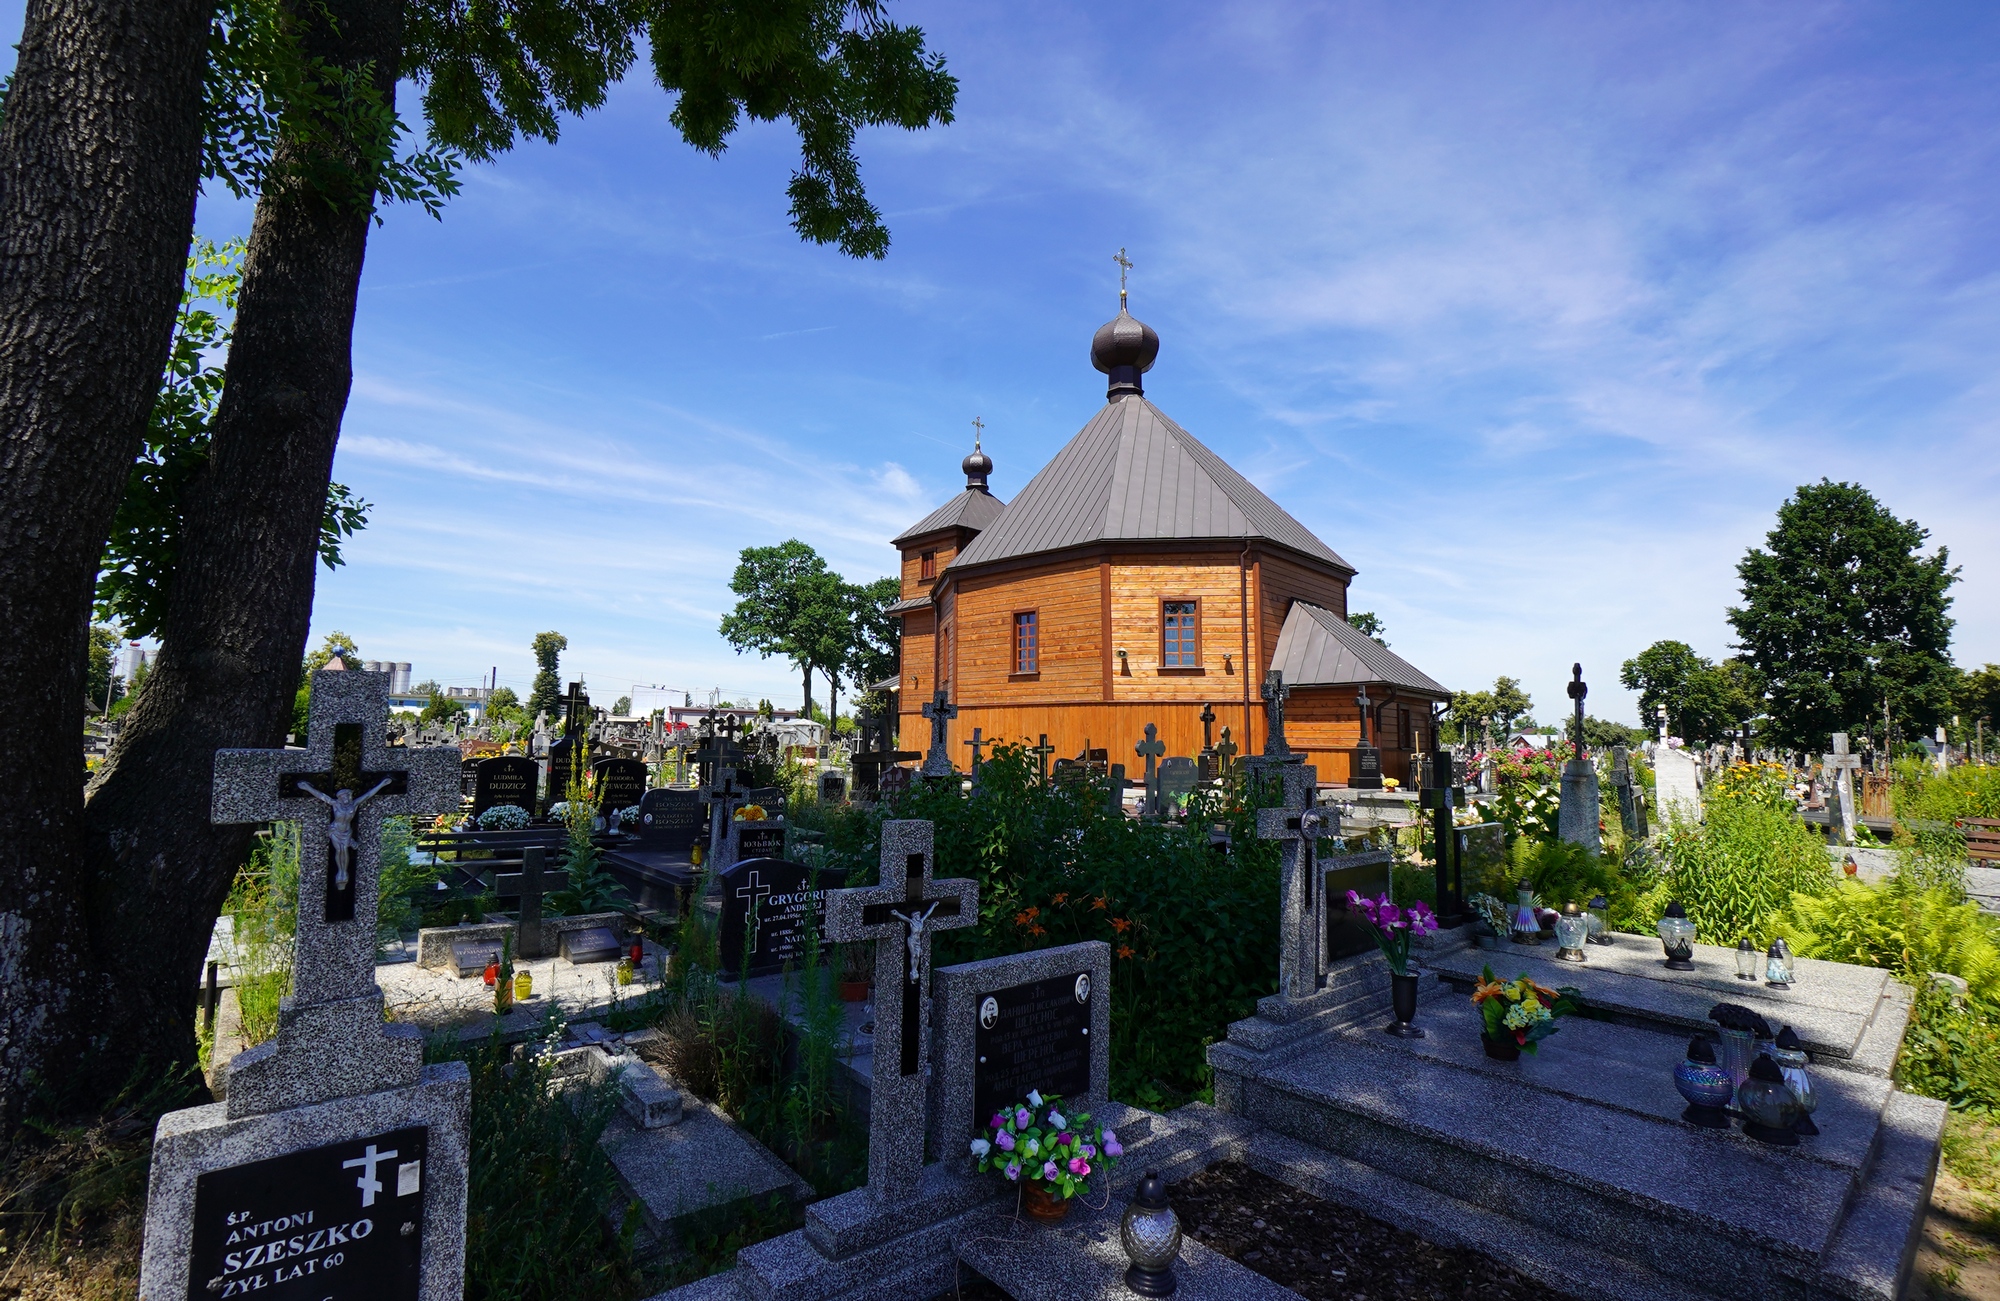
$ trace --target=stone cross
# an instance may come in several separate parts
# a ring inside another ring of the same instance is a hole
[[[1285,790],[1283,806],[1257,810],[1258,838],[1282,842],[1283,848],[1280,883],[1279,997],[1289,1000],[1307,998],[1318,991],[1326,913],[1323,883],[1316,868],[1316,842],[1320,837],[1335,834],[1338,824],[1335,812],[1313,808],[1310,803],[1317,784],[1316,768],[1292,764],[1278,770]]]
[[[730,822],[734,811],[747,794],[747,788],[737,784],[735,768],[713,765],[710,784],[704,792],[710,805],[711,832],[709,853],[706,867],[712,879],[718,878],[721,871],[730,866],[732,861],[728,853]]]
[[[1204,752],[1212,752],[1214,747],[1212,727],[1217,718],[1210,703],[1204,703],[1203,710],[1199,716],[1204,730],[1203,744],[1202,748]]]
[[[1161,813],[1159,779],[1157,765],[1159,757],[1165,755],[1166,745],[1157,738],[1155,724],[1149,722],[1144,729],[1145,739],[1135,746],[1135,753],[1145,760],[1144,782],[1145,790],[1145,815],[1157,818]]]
[[[931,743],[920,773],[927,777],[949,777],[955,772],[947,747],[947,721],[956,718],[959,712],[958,707],[950,702],[948,692],[938,687],[931,700],[922,705],[922,715],[931,721]]]
[[[827,891],[825,936],[840,944],[875,940],[877,998],[869,1120],[869,1190],[880,1204],[907,1202],[915,1196],[925,1154],[931,943],[935,932],[973,925],[978,921],[976,882],[964,879],[933,880],[934,826],[926,820],[891,820],[882,824],[880,886]]]
[[[293,957],[294,993],[281,1004],[279,1038],[239,1056],[232,1065],[227,1103],[232,1118],[366,1091],[421,1068],[421,1034],[412,1048],[382,1024],[382,995],[374,980],[381,827],[388,816],[428,817],[459,808],[460,757],[456,748],[392,749],[386,745],[386,674],[324,669],[313,675],[306,751],[220,750],[215,756],[211,817],[216,824],[287,821],[299,825],[299,897]],[[309,1077],[280,1060],[301,1050],[351,1056],[348,1066]]]
[[[1048,764],[1049,757],[1055,753],[1055,748],[1049,742],[1046,734],[1040,734],[1037,745],[1030,748],[1029,752],[1037,757],[1040,783],[1046,785],[1049,779]]]
[[[962,743],[972,749],[971,778],[976,786],[979,782],[983,761],[982,748],[984,744],[981,728],[975,726],[971,739]]]
[[[496,874],[494,888],[496,895],[518,897],[516,953],[522,958],[531,959],[544,956],[542,925],[542,911],[547,849],[542,846],[525,846],[522,850],[521,871],[517,874]]]
[[[571,682],[563,701],[565,709],[564,736],[573,738],[576,733],[578,720],[589,708],[589,701],[581,682]]]
[[[1232,738],[1232,728],[1226,724],[1222,729],[1222,739],[1214,748],[1221,770],[1228,771],[1239,748]]]
[[[1359,713],[1360,727],[1360,747],[1367,747],[1369,743],[1368,727],[1370,715],[1371,700],[1368,696],[1364,685],[1357,691],[1356,702]]]
[[[1851,847],[1855,842],[1855,812],[1853,774],[1860,766],[1860,756],[1849,753],[1849,738],[1847,732],[1832,733],[1833,752],[1823,757],[1823,764],[1834,787],[1840,844]]]
[[[1284,733],[1284,706],[1290,690],[1284,685],[1282,672],[1273,668],[1266,675],[1260,688],[1260,693],[1265,703],[1267,726],[1267,735],[1262,752],[1264,756],[1281,757],[1291,755]]]
[[[1573,677],[1566,689],[1568,695],[1575,703],[1574,730],[1575,759],[1580,760],[1585,757],[1585,734],[1584,730],[1585,704],[1588,688],[1582,677],[1580,663],[1573,665]]]
[[[1114,816],[1122,816],[1124,811],[1124,794],[1129,785],[1124,764],[1110,764],[1107,777],[1108,794],[1107,803],[1107,811]]]

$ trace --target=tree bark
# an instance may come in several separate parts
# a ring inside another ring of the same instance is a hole
[[[89,609],[97,565],[166,360],[191,231],[201,161],[202,89],[210,0],[30,0],[0,140],[0,622],[9,650],[0,660],[0,815],[0,1125],[15,1117],[35,1079],[60,1075],[85,1040],[81,1012],[89,1000],[80,857],[84,775],[81,748]]]
[[[371,216],[366,203],[338,202],[294,184],[278,183],[260,197],[246,256],[222,399],[213,423],[208,463],[190,484],[185,548],[168,601],[161,658],[92,789],[84,818],[94,885],[91,940],[120,996],[99,1015],[125,1049],[161,1061],[193,1061],[196,1047],[190,1010],[212,927],[250,840],[250,828],[209,823],[213,758],[217,748],[282,746],[289,726],[311,614],[320,523],[351,375],[351,333]],[[373,63],[375,84],[386,99],[393,98],[401,39],[402,0],[333,0],[324,11],[301,7],[308,51],[350,68]],[[281,144],[274,172],[284,174],[289,146]]]

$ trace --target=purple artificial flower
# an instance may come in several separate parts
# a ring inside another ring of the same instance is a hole
[[[1124,1150],[1112,1132],[1107,1130],[1104,1134],[1104,1140],[1103,1149],[1106,1155],[1114,1159],[1122,1157]]]
[[[1043,1169],[1042,1176],[1045,1180],[1052,1181],[1058,1177],[1059,1172],[1058,1167],[1055,1161],[1050,1160],[1045,1163]]]
[[[1379,919],[1378,925],[1384,929],[1401,928],[1405,926],[1402,910],[1393,904],[1385,902],[1381,907],[1378,914]]]
[[[1074,1134],[1067,1132],[1062,1132],[1059,1138],[1059,1145],[1066,1146],[1074,1142]]]
[[[1003,1129],[996,1134],[994,1142],[1002,1151],[1014,1151],[1017,1141],[1011,1133]]]
[[[1031,1123],[1032,1115],[1027,1108],[1018,1108],[1015,1113],[1015,1122],[1017,1127],[1024,1128]]]
[[[1347,892],[1350,910],[1360,913],[1372,923],[1376,920],[1375,903],[1351,889]]]
[[[1086,1177],[1090,1174],[1091,1169],[1087,1162],[1081,1157],[1070,1158],[1068,1166],[1070,1172],[1079,1177]]]
[[[1007,1179],[1011,1181],[1017,1181],[1021,1173],[1022,1166],[1017,1162],[1009,1162],[1005,1168],[1004,1172]]]
[[[1097,1153],[1097,1148],[1092,1144],[1086,1143],[1081,1146],[1081,1155],[1086,1159],[1094,1157]]]
[[[990,1127],[997,1130],[1003,1128],[1006,1122],[1006,1118],[1004,1113],[995,1113],[992,1119]]]

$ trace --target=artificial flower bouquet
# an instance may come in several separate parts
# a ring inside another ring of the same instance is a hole
[[[1093,1127],[1089,1114],[1064,1115],[1061,1098],[1030,1091],[1025,1100],[995,1112],[985,1133],[971,1141],[970,1148],[981,1172],[999,1170],[1010,1181],[1037,1184],[1052,1197],[1065,1200],[1076,1195],[1095,1168],[1110,1169],[1124,1153],[1114,1131]]]
[[[1471,997],[1481,1013],[1485,1036],[1492,1041],[1511,1041],[1530,1054],[1536,1054],[1538,1042],[1557,1031],[1556,1018],[1576,1011],[1580,1005],[1577,991],[1571,987],[1553,990],[1538,984],[1524,973],[1510,982],[1501,982],[1487,965]]]
[[[1363,918],[1374,927],[1376,940],[1388,963],[1391,973],[1400,976],[1409,976],[1410,946],[1412,935],[1432,933],[1439,929],[1434,913],[1423,901],[1413,901],[1406,907],[1397,907],[1386,893],[1377,902],[1350,890],[1348,894],[1349,911]]]

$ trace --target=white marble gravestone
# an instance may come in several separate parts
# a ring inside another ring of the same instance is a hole
[[[160,1120],[153,1149],[139,1295],[142,1301],[189,1301],[248,1294],[276,1301],[457,1301],[463,1289],[469,1075],[463,1062],[425,1067],[421,1031],[383,1022],[383,996],[374,979],[380,832],[385,815],[427,816],[459,807],[459,750],[390,749],[385,742],[387,674],[323,670],[314,674],[307,749],[217,753],[211,817],[218,823],[290,820],[300,824],[300,893],[294,951],[294,993],[281,1004],[278,1036],[239,1055],[229,1066],[227,1101],[170,1113]]]
[[[1656,805],[1663,823],[1677,814],[1684,819],[1698,821],[1702,814],[1699,770],[1695,759],[1683,748],[1661,745],[1655,755]]]

